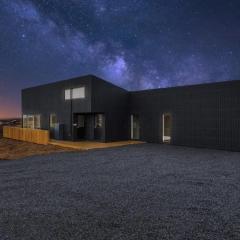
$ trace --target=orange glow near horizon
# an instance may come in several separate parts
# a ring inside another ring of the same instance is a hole
[[[15,106],[11,104],[5,105],[7,104],[2,105],[0,102],[0,119],[12,118],[16,118],[21,116],[20,106],[19,108],[19,106]]]

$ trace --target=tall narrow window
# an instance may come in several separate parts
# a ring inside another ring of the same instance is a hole
[[[165,143],[169,143],[171,142],[172,126],[172,115],[169,113],[164,113],[162,117],[162,141]]]
[[[104,115],[102,114],[96,114],[95,117],[95,128],[102,128],[103,127],[104,119]]]
[[[56,114],[50,114],[50,128],[55,128],[55,127],[57,123],[57,118]]]
[[[77,124],[78,128],[84,128],[85,124],[85,116],[83,115],[78,115],[77,118]]]
[[[71,98],[71,89],[66,89],[65,92],[65,100],[70,100]]]
[[[27,115],[23,115],[23,128],[27,128],[28,126],[28,120]]]
[[[34,116],[32,115],[28,115],[27,120],[27,128],[30,128],[34,129],[35,128],[34,125]]]
[[[140,139],[140,127],[139,116],[134,114],[133,114],[131,116],[131,139],[138,140]]]
[[[40,129],[41,127],[41,116],[39,115],[34,115],[34,128],[36,129]]]

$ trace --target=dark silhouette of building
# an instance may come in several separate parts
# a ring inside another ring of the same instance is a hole
[[[136,139],[148,142],[161,143],[167,143],[179,145],[211,148],[240,151],[240,81],[233,81],[187,86],[138,91],[130,92],[92,75],[86,76],[30,88],[22,90],[22,100],[23,126],[28,127],[45,129],[49,129],[53,138],[55,137],[70,140],[79,140],[84,139],[89,140],[110,141],[130,139]]]

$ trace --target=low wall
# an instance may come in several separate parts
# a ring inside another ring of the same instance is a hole
[[[32,129],[26,128],[22,128],[5,126],[3,128],[3,137],[22,141],[31,142],[33,143],[47,145],[49,142],[49,131],[45,130]]]

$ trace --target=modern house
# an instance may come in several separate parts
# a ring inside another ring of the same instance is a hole
[[[240,81],[232,81],[197,85],[158,89],[138,91],[131,92],[91,75],[81,77],[26,89],[22,90],[22,99],[23,127],[46,129],[50,130],[53,138],[56,137],[56,129],[61,129],[61,138],[67,140],[72,140],[76,141],[84,139],[88,140],[111,141],[131,139],[137,139],[148,142],[161,143],[167,143],[179,145],[211,148],[240,151]]]

